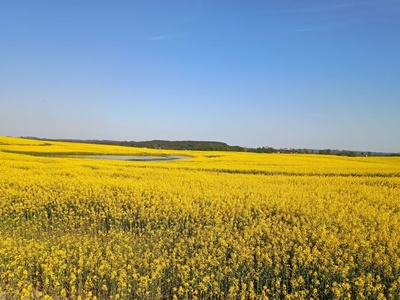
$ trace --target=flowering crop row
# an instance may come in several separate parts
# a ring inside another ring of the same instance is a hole
[[[287,155],[211,152],[177,152],[144,149],[150,154],[170,154],[191,155],[188,159],[164,162],[132,162],[52,156],[48,153],[104,153],[133,154],[144,153],[143,149],[55,142],[47,145],[37,141],[0,137],[0,298],[23,299],[399,299],[400,292],[400,158],[348,158],[312,155]]]

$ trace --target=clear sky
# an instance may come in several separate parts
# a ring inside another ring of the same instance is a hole
[[[135,140],[212,140],[248,147],[324,148],[369,151],[400,152],[400,0],[283,1],[190,1],[104,1],[100,0],[36,1],[0,0],[0,135],[90,139]]]

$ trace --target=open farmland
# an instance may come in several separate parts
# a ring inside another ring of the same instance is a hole
[[[0,137],[0,298],[25,299],[400,299],[400,157],[350,157],[213,152],[170,151],[111,146],[39,141]],[[166,161],[126,161],[79,158],[77,154],[150,155],[168,155],[191,156],[185,159]]]

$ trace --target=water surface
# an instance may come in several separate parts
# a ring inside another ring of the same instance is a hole
[[[181,159],[188,158],[187,156],[149,156],[145,155],[141,156],[137,155],[136,156],[128,155],[81,155],[78,157],[82,158],[101,159],[110,160],[114,160],[135,161],[165,161]]]

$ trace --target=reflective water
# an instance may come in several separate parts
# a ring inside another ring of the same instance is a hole
[[[164,161],[180,159],[189,158],[185,156],[137,156],[117,155],[84,155],[78,157],[83,158],[99,159],[114,160],[135,161]]]

